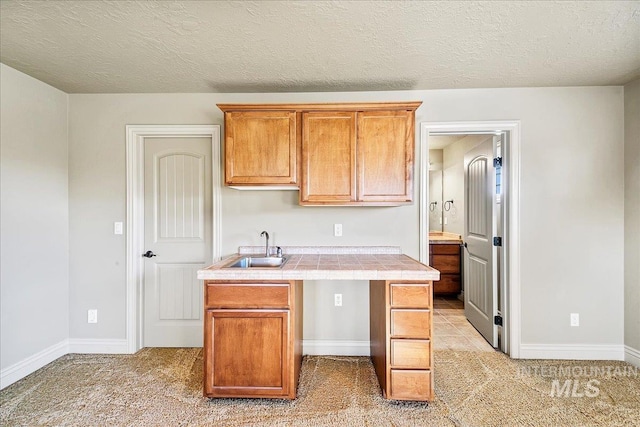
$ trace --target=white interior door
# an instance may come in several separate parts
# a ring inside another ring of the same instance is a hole
[[[495,269],[493,239],[493,198],[495,182],[495,175],[493,165],[493,141],[490,139],[465,154],[464,162],[465,178],[465,212],[464,241],[466,245],[464,260],[464,300],[465,314],[470,323],[477,329],[494,348],[498,345],[497,327],[494,323],[494,317],[496,310],[497,288],[494,284]]]
[[[211,260],[212,236],[211,139],[206,138],[176,137],[172,138],[145,138],[144,146],[145,158],[145,251],[151,251],[154,255],[145,259],[144,295],[144,324],[143,343],[145,347],[202,347],[203,335],[202,287],[196,277],[196,272]]]

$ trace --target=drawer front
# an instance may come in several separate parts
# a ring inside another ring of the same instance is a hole
[[[391,369],[391,376],[390,398],[401,400],[431,400],[433,396],[431,385],[431,371],[427,370],[403,370]]]
[[[431,254],[440,254],[459,255],[461,246],[457,244],[434,244],[430,245]]]
[[[206,306],[210,308],[289,308],[290,304],[290,288],[289,283],[271,283],[267,284],[253,283],[231,283],[219,284],[215,283],[207,285],[206,300]]]
[[[431,323],[430,318],[431,314],[429,310],[405,310],[391,309],[391,336],[399,338],[430,338]]]
[[[442,273],[460,273],[460,260],[459,256],[453,255],[433,255],[432,267],[438,270]]]
[[[441,277],[439,281],[435,281],[433,286],[435,294],[445,293],[449,294],[456,293],[454,294],[460,293],[461,289],[461,282],[460,275],[455,275],[441,274]]]
[[[392,284],[390,286],[390,302],[392,307],[413,308],[431,308],[431,292],[430,285],[426,284]]]
[[[429,369],[431,364],[431,341],[429,340],[391,339],[391,366],[395,368]]]

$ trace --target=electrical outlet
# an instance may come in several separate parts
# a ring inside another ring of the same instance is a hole
[[[342,294],[334,294],[334,305],[337,307],[342,306]]]
[[[579,325],[579,313],[571,313],[570,316],[570,325],[573,327],[578,327]]]
[[[114,234],[117,235],[122,235],[123,233],[123,222],[114,222]]]
[[[334,236],[337,237],[341,237],[342,235],[342,224],[334,224]]]
[[[96,309],[92,309],[88,310],[88,323],[98,323],[98,310]]]

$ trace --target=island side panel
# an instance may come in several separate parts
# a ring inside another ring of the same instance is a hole
[[[291,385],[289,391],[289,398],[294,399],[296,398],[303,355],[302,343],[303,339],[303,280],[298,280],[292,283],[292,302],[291,309],[292,313],[291,320],[291,328],[292,332],[290,336],[293,341],[290,345],[293,350],[293,375],[291,375]]]
[[[387,397],[387,368],[388,364],[387,361],[389,337],[388,324],[388,296],[386,282],[379,280],[371,280],[369,285],[370,297],[370,350],[372,362],[384,397]]]

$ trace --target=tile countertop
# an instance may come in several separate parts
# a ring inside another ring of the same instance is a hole
[[[429,244],[462,244],[462,239],[460,234],[458,234],[447,232],[429,232]]]
[[[440,272],[402,253],[399,247],[377,247],[282,247],[284,255],[288,259],[282,268],[224,268],[239,258],[252,254],[264,256],[264,247],[240,247],[238,254],[233,255],[197,272],[197,279],[205,280],[348,280],[439,280]]]

